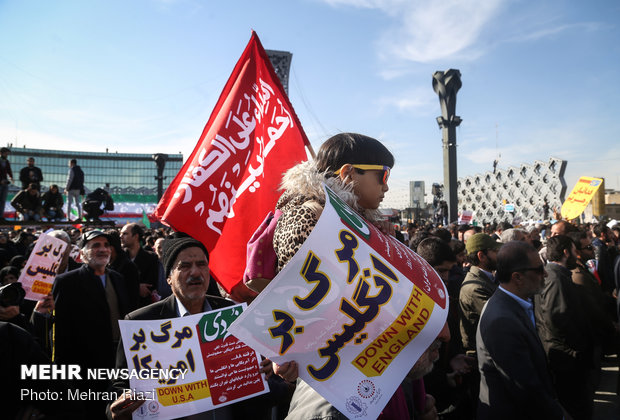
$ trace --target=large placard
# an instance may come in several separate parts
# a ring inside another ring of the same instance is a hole
[[[58,267],[68,244],[62,240],[46,234],[41,234],[38,238],[25,266],[20,275],[19,281],[26,292],[25,299],[38,301],[50,293],[56,276]]]
[[[580,178],[571,192],[563,204],[561,210],[561,215],[567,220],[571,220],[581,215],[604,180],[598,178],[584,177]]]
[[[295,256],[229,329],[236,336],[276,362],[298,361],[300,377],[349,418],[376,418],[380,413],[415,362],[437,336],[445,322],[448,310],[447,291],[440,278],[428,263],[393,237],[385,235],[350,208],[332,191],[325,186],[327,198],[325,208],[316,226]]]
[[[242,304],[200,314],[176,318],[150,321],[138,320],[127,320],[119,321],[127,363],[130,371],[135,372],[130,378],[130,386],[133,392],[144,395],[151,395],[155,398],[144,403],[133,415],[133,419],[171,419],[203,412],[228,405],[269,391],[263,375],[259,371],[259,355],[253,350],[228,332],[228,327],[243,311],[246,305]],[[156,379],[152,373],[162,369],[162,377]],[[150,374],[137,377],[140,371]]]

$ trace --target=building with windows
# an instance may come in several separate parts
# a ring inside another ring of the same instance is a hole
[[[158,201],[158,169],[155,159],[155,155],[149,154],[119,153],[109,153],[21,148],[9,147],[11,152],[8,158],[11,164],[14,178],[14,184],[10,186],[8,202],[21,187],[19,179],[19,171],[27,165],[27,159],[32,156],[35,160],[35,165],[41,169],[43,176],[41,187],[42,192],[46,191],[52,183],[58,185],[60,190],[64,190],[66,183],[69,169],[68,164],[71,159],[75,159],[85,174],[85,189],[87,194],[97,188],[104,188],[110,193],[115,203],[114,213],[141,213],[143,209],[148,213],[152,211]],[[166,160],[163,172],[163,191],[170,184],[183,165],[183,156],[179,154],[165,155]]]

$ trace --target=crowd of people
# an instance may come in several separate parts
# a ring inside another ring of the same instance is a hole
[[[602,357],[618,353],[620,301],[617,296],[620,279],[620,226],[611,228],[603,223],[575,225],[565,221],[521,227],[503,223],[478,226],[458,225],[409,224],[403,232],[383,220],[377,209],[386,192],[394,157],[378,140],[358,134],[343,133],[326,140],[314,161],[298,164],[283,175],[283,193],[275,209],[280,211],[270,245],[275,253],[274,274],[282,270],[304,243],[322,213],[326,201],[321,184],[326,183],[336,194],[368,220],[413,249],[432,266],[446,285],[450,303],[446,325],[417,361],[412,360],[409,372],[381,413],[380,419],[592,419],[594,393],[600,378]],[[77,364],[85,368],[127,367],[117,321],[174,318],[229,306],[233,300],[210,278],[208,250],[188,232],[173,232],[166,228],[147,229],[135,223],[104,231],[69,228],[49,233],[69,244],[59,266],[51,293],[38,302],[4,305],[0,300],[0,362],[8,376],[5,385],[12,394],[3,410],[10,418],[32,412],[68,418],[103,418],[128,419],[145,401],[121,391],[130,387],[124,380],[52,385],[120,391],[115,401],[92,400],[70,405],[57,401],[22,401],[16,393],[25,386],[42,388],[51,385],[43,381],[31,383],[18,382],[20,364],[42,363]],[[299,377],[296,360],[279,365],[266,359],[260,364],[270,386],[270,393],[187,418],[341,419],[346,417]],[[40,232],[27,229],[0,233],[0,280],[3,286],[16,282]],[[260,282],[245,282],[258,295],[272,279],[261,277]]]
[[[36,221],[59,222],[64,220],[71,222],[86,220],[98,221],[100,216],[107,210],[113,209],[113,203],[108,192],[102,188],[98,188],[86,195],[84,183],[84,172],[77,163],[77,159],[71,159],[68,163],[69,168],[65,185],[63,190],[56,184],[50,184],[47,188],[42,185],[44,178],[42,170],[36,166],[34,157],[28,157],[26,166],[19,171],[19,181],[22,187],[14,196],[10,202],[15,210],[15,218],[19,221]],[[11,164],[8,158],[11,149],[3,146],[0,150],[0,225],[7,222],[4,217],[9,185],[14,182]],[[67,212],[64,211],[64,194],[67,199]]]
[[[620,281],[620,225],[611,228],[604,223],[577,225],[561,220],[553,223],[514,227],[506,222],[481,226],[451,225],[440,227],[411,225],[403,234],[413,249],[430,262],[446,283],[451,302],[448,322],[452,338],[438,362],[446,370],[435,369],[430,376],[437,380],[427,381],[427,389],[437,397],[437,411],[445,418],[463,419],[528,418],[557,418],[592,419],[594,392],[599,384],[602,357],[618,353],[620,301],[617,294]],[[455,368],[455,361],[467,360],[469,368]],[[448,260],[447,267],[439,263]]]

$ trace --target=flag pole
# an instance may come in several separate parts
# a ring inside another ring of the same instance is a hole
[[[246,264],[247,243],[268,212],[273,210],[280,196],[277,192],[283,173],[300,162],[316,158],[282,84],[254,31],[251,38],[234,68],[193,151],[160,200],[154,214],[158,218],[177,231],[189,232],[209,250],[211,273],[229,294],[242,280]],[[216,190],[218,201],[212,206],[206,196],[212,197],[211,184],[219,186]]]
[[[310,143],[308,142],[305,146],[308,151],[310,154],[312,158],[312,159],[316,160],[316,155]]]

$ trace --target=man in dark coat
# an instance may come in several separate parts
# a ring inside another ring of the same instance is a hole
[[[614,242],[610,239],[613,235],[610,228],[602,221],[593,227],[592,232],[595,236],[592,241],[592,245],[594,248],[594,253],[597,263],[597,271],[601,282],[601,286],[604,292],[611,296],[615,286],[615,281],[613,271],[613,265],[615,256],[610,252],[614,247],[609,248],[608,244]]]
[[[40,192],[40,184],[42,180],[43,182],[43,177],[41,169],[35,166],[35,160],[32,156],[27,159],[27,166],[21,169],[19,178],[22,184],[22,189],[26,189],[30,184],[35,184],[36,189]]]
[[[85,215],[85,219],[88,221],[100,221],[100,216],[103,215],[106,210],[114,210],[114,201],[108,192],[102,188],[98,188],[87,195],[82,205],[82,210]]]
[[[152,294],[157,288],[159,276],[158,269],[158,260],[157,255],[144,249],[141,245],[141,241],[144,235],[144,231],[142,227],[136,223],[129,223],[122,227],[120,235],[122,247],[127,253],[129,257],[135,264],[138,268],[140,275],[139,282],[140,306],[145,306],[152,303]]]
[[[71,213],[72,202],[75,202],[78,214],[78,220],[82,220],[82,208],[80,202],[80,196],[85,195],[84,180],[84,173],[78,164],[76,159],[71,159],[69,162],[69,168],[67,180],[65,188],[65,192],[67,195],[67,217],[69,220],[72,218]]]
[[[548,368],[545,352],[536,330],[532,301],[532,297],[543,289],[545,270],[536,250],[525,242],[516,241],[505,244],[498,252],[496,277],[501,285],[488,301],[482,313],[478,327],[476,340],[479,371],[481,375],[478,414],[478,420],[496,419],[509,420],[525,419],[559,420],[564,418],[564,410],[556,398]]]
[[[464,351],[476,351],[476,332],[481,312],[484,305],[497,289],[493,273],[496,268],[497,251],[502,244],[493,240],[491,236],[483,233],[476,233],[466,242],[467,257],[472,264],[461,286],[459,294],[459,302],[460,328]]]
[[[10,163],[8,159],[8,156],[11,150],[3,146],[0,150],[0,222],[4,222],[4,212],[6,200],[8,192],[9,183],[13,182],[13,176]]]
[[[594,259],[594,248],[590,240],[585,232],[579,231],[569,233],[567,236],[571,238],[577,249],[577,267],[572,270],[572,281],[576,285],[586,313],[589,319],[595,342],[595,347],[600,347],[609,343],[613,338],[615,331],[613,323],[616,319],[611,315],[614,314],[615,301],[612,297],[604,293],[596,278],[589,270],[587,266],[587,261]],[[600,359],[594,361],[600,366]]]
[[[60,193],[57,185],[52,184],[48,190],[44,193],[42,197],[44,216],[50,221],[59,221],[64,219],[64,214],[63,209],[64,202],[62,194]]]
[[[589,390],[592,385],[587,372],[593,367],[593,344],[592,329],[588,321],[588,316],[584,310],[577,286],[573,283],[571,270],[577,267],[576,247],[570,238],[564,235],[550,237],[547,243],[547,257],[549,261],[545,268],[548,274],[542,292],[536,298],[535,306],[537,328],[548,358],[554,381],[555,389],[561,403],[574,419],[591,419],[593,404]]]
[[[56,276],[52,291],[55,303],[54,360],[57,364],[79,364],[83,375],[90,368],[114,368],[116,349],[120,336],[118,321],[134,308],[129,304],[133,300],[121,275],[106,268],[110,258],[110,246],[107,235],[101,231],[93,230],[83,234],[79,243],[81,258],[85,263],[81,268]],[[108,381],[98,380],[83,380],[75,382],[75,387],[84,390],[88,388],[94,391],[105,391],[109,385]],[[99,418],[105,415],[105,401],[87,401],[86,407],[88,418]]]
[[[41,200],[39,192],[35,184],[30,184],[27,188],[18,192],[11,201],[11,205],[14,207],[20,218],[20,220],[29,221],[31,220],[36,221],[40,221],[42,216],[43,210],[41,203]]]
[[[111,247],[111,257],[109,265],[109,268],[123,275],[124,280],[128,288],[133,291],[132,296],[136,297],[132,305],[136,308],[140,307],[139,302],[139,269],[129,258],[126,252],[122,248],[119,232],[114,229],[106,230],[106,234],[108,234]]]
[[[200,313],[233,305],[232,301],[206,294],[210,280],[208,252],[202,243],[182,233],[177,233],[165,241],[163,247],[163,263],[167,279],[172,289],[173,294],[162,300],[137,310],[127,315],[126,320],[149,320],[173,318]],[[124,394],[108,406],[108,417],[114,419],[131,419],[131,414],[145,401],[136,399],[130,394]],[[259,407],[255,405],[252,413],[246,410],[253,406],[242,403],[238,403],[224,407],[209,412],[208,418],[260,418],[258,411]],[[121,341],[118,347],[116,363],[117,368],[127,368],[125,352]],[[112,388],[120,394],[123,390],[130,387],[126,380],[118,379]]]

